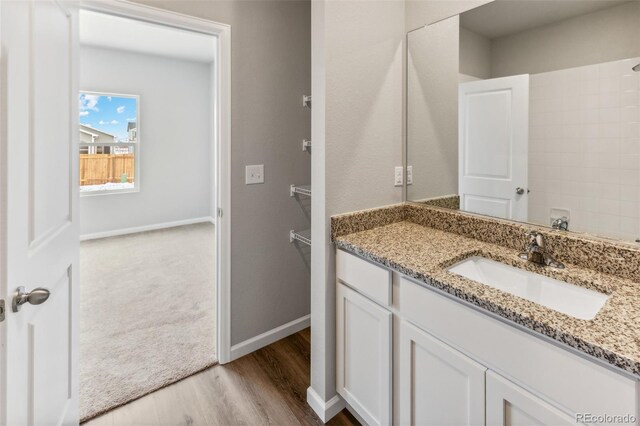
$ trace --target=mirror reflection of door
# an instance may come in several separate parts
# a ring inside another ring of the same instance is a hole
[[[640,42],[640,0],[548,1],[522,0],[496,0],[407,32],[406,115],[406,161],[412,177],[406,188],[407,201],[590,234],[640,243]],[[528,82],[521,92],[509,82],[528,75]]]
[[[528,123],[529,75],[516,76],[466,82],[459,85],[459,180],[460,208],[466,211],[506,219],[527,221],[528,201],[527,187],[528,163]]]

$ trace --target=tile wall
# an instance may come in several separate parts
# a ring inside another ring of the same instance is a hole
[[[553,216],[569,212],[571,230],[628,240],[640,239],[640,72],[633,72],[631,68],[640,62],[640,58],[623,60],[532,75],[530,81],[529,193],[529,222],[549,224]]]

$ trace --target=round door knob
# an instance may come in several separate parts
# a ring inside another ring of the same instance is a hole
[[[21,305],[28,303],[35,305],[39,305],[43,303],[48,299],[50,295],[50,291],[48,289],[39,287],[34,289],[30,292],[27,293],[25,287],[22,286],[17,288],[13,298],[12,308],[13,312],[19,312]]]
[[[516,189],[516,194],[520,195],[524,194],[525,191],[524,188],[518,187]]]

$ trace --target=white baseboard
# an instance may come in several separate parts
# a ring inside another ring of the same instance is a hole
[[[254,337],[232,346],[230,351],[231,355],[230,357],[232,361],[286,337],[306,328],[310,326],[310,315],[307,315],[273,329]]]
[[[215,223],[215,218],[210,216],[204,217],[168,222],[121,229],[81,235],[79,240],[82,241],[103,238],[136,233],[173,227],[208,222]]]
[[[323,422],[326,423],[346,407],[345,401],[338,395],[336,395],[326,402],[322,399],[312,387],[307,388],[307,402],[309,405]]]
[[[365,425],[367,424],[366,422],[360,415],[350,404],[346,403],[346,408],[358,421],[361,425]]]

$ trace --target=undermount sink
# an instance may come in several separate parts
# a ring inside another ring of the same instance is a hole
[[[448,271],[494,288],[528,300],[579,319],[588,320],[593,319],[608,299],[608,295],[541,275],[536,273],[521,269],[479,256],[471,256],[447,268]]]

